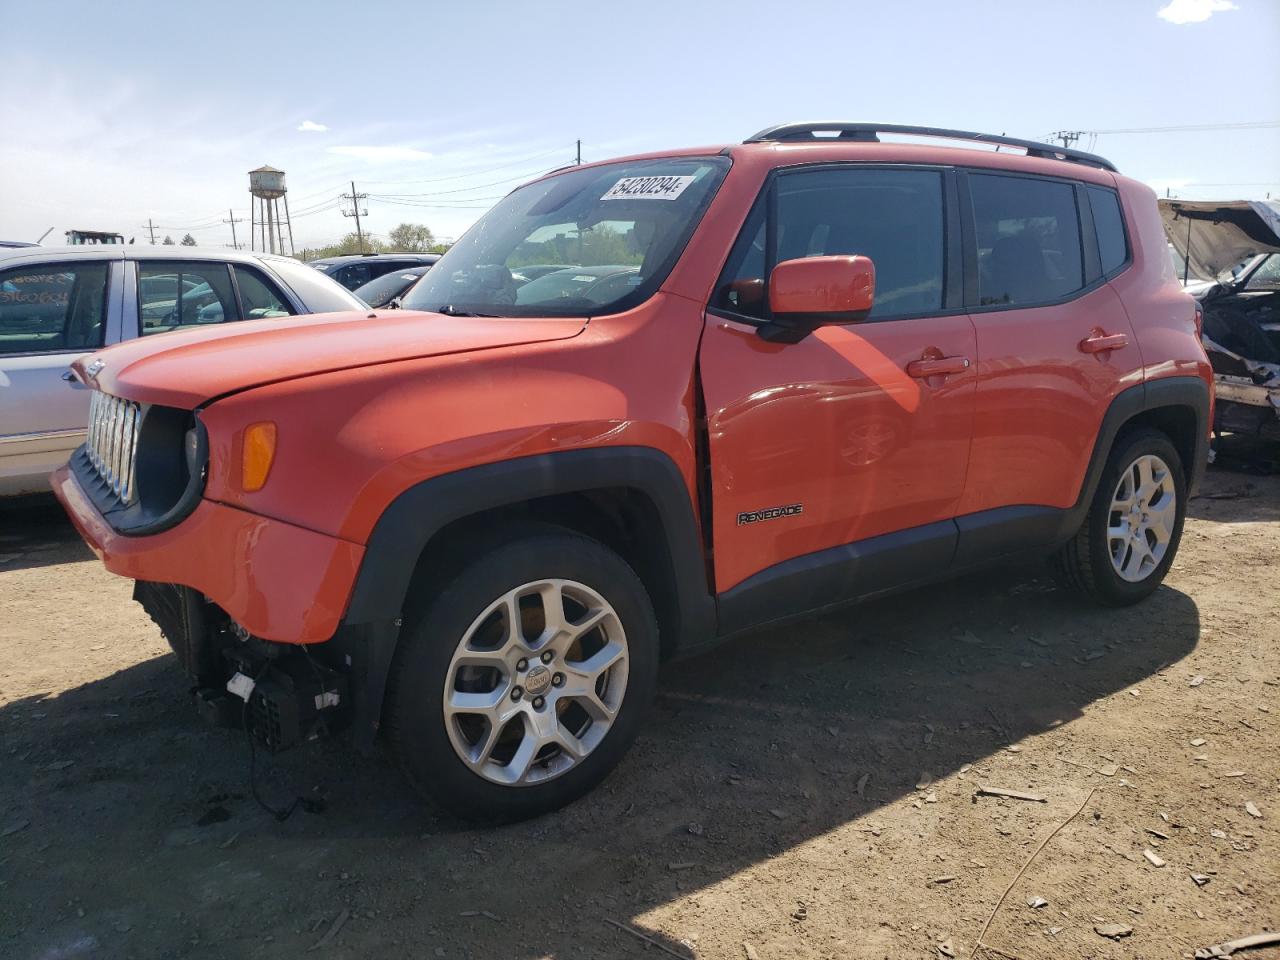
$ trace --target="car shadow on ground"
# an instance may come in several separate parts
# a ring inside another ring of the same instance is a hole
[[[0,499],[0,572],[45,566],[92,559],[93,553],[79,536],[60,505],[51,495],[33,495],[15,498]]]
[[[604,785],[567,809],[527,823],[484,829],[442,815],[413,798],[384,751],[365,758],[340,737],[257,762],[261,793],[276,806],[300,795],[325,801],[324,813],[297,812],[281,823],[255,806],[247,784],[249,753],[242,734],[204,727],[193,713],[174,658],[157,657],[50,699],[30,698],[0,708],[7,773],[0,781],[0,809],[25,826],[0,842],[17,957],[92,938],[126,947],[143,923],[179,956],[289,956],[318,939],[343,904],[355,919],[341,936],[361,956],[431,942],[479,956],[639,956],[646,945],[605,924],[610,919],[643,929],[643,914],[793,848],[916,793],[923,773],[936,778],[1006,754],[1009,744],[1068,724],[1091,705],[1187,656],[1199,640],[1199,612],[1190,597],[1165,586],[1140,606],[1121,610],[1091,608],[1057,591],[1038,566],[994,571],[747,635],[699,657],[665,666],[652,714],[633,750]],[[1035,785],[1029,768],[1011,766],[999,785],[1020,790]],[[664,946],[687,955],[684,947],[648,930]]]

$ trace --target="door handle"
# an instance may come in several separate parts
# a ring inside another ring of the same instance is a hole
[[[75,383],[76,379],[74,372],[70,370],[66,370],[61,375],[61,379],[66,382]]]
[[[954,357],[943,357],[920,359],[907,363],[906,370],[909,376],[916,378],[925,378],[962,373],[970,367],[971,363],[970,358],[958,356]]]
[[[1093,354],[1116,350],[1128,346],[1129,340],[1125,333],[1107,335],[1099,331],[1080,341],[1079,348],[1084,353]]]

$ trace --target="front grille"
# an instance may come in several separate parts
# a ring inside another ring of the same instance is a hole
[[[85,451],[93,468],[120,501],[127,504],[136,499],[135,476],[138,435],[141,423],[140,404],[95,391],[92,396]]]

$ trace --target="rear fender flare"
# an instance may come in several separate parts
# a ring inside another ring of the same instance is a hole
[[[1144,413],[1170,407],[1189,407],[1195,415],[1194,453],[1190,463],[1186,463],[1188,496],[1194,492],[1203,476],[1207,461],[1210,399],[1209,386],[1199,376],[1175,376],[1150,380],[1122,391],[1115,397],[1103,418],[1078,499],[1064,514],[1058,537],[1059,543],[1069,540],[1081,526],[1092,502],[1102,473],[1118,436],[1129,422]]]

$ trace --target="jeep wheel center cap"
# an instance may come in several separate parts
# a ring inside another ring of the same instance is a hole
[[[532,696],[537,696],[542,694],[551,686],[552,678],[551,670],[539,663],[531,669],[527,675],[524,686],[527,693]]]

